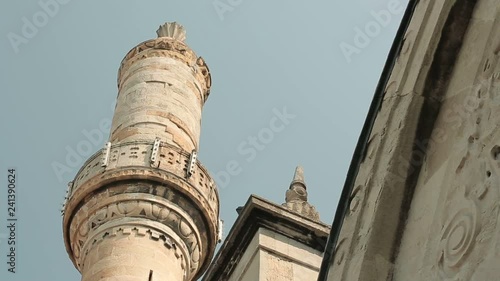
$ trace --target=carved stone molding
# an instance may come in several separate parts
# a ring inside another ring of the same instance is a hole
[[[177,147],[166,144],[159,146],[157,167],[150,167],[150,159],[153,142],[136,142],[112,145],[110,149],[109,162],[106,167],[101,165],[102,152],[98,152],[89,159],[78,173],[69,192],[69,197],[64,216],[64,236],[68,251],[78,269],[79,253],[90,232],[98,230],[103,224],[123,218],[133,218],[159,222],[173,231],[180,239],[179,243],[185,244],[189,255],[189,274],[194,274],[200,270],[200,265],[208,266],[207,257],[213,256],[217,239],[216,235],[218,227],[218,193],[213,181],[203,166],[197,162],[190,177],[179,177],[185,175],[190,154]]]
[[[215,183],[201,163],[197,161],[193,175],[185,180],[189,185],[188,187],[175,175],[184,175],[187,168],[187,164],[191,154],[175,146],[163,143],[160,146],[158,165],[150,169],[150,158],[154,141],[150,142],[139,142],[112,144],[109,159],[109,165],[105,167],[101,167],[101,160],[103,151],[99,151],[88,159],[76,175],[68,194],[68,202],[73,200],[74,194],[81,194],[80,188],[86,189],[90,186],[98,185],[101,180],[109,179],[114,176],[120,181],[120,176],[133,177],[135,171],[137,178],[152,174],[161,178],[161,182],[168,181],[168,178],[175,177],[175,182],[184,187],[182,191],[191,193],[191,197],[210,210],[214,215],[214,220],[217,221],[219,209],[219,196]],[[119,171],[120,168],[128,168],[127,170]]]
[[[117,183],[115,187],[109,186],[104,190],[89,197],[79,209],[71,221],[69,242],[75,259],[75,265],[79,267],[81,245],[85,244],[92,232],[98,231],[103,225],[125,219],[132,219],[156,222],[173,231],[178,238],[178,242],[184,244],[189,254],[190,272],[197,272],[200,264],[213,250],[214,242],[210,243],[210,236],[204,230],[208,228],[205,219],[199,209],[192,205],[188,199],[165,187],[151,185],[149,186],[143,183],[131,183],[127,185]],[[208,242],[208,249],[201,246]]]
[[[138,169],[131,168],[129,169],[122,169],[109,171],[88,181],[86,185],[82,186],[74,195],[67,205],[64,217],[65,224],[67,224],[71,218],[73,211],[85,196],[102,187],[113,182],[125,180],[149,180],[172,187],[176,190],[186,195],[197,204],[210,223],[209,227],[217,225],[218,212],[211,212],[210,207],[204,201],[202,196],[198,194],[192,186],[187,184],[181,179],[174,175],[161,171],[144,168],[143,169],[137,168]]]
[[[107,238],[111,238],[119,236],[127,236],[131,235],[140,238],[149,239],[157,241],[167,248],[175,251],[175,256],[179,259],[181,259],[181,265],[183,269],[186,269],[189,262],[187,256],[190,256],[183,251],[183,247],[176,242],[174,238],[171,237],[163,232],[150,227],[139,225],[124,225],[122,226],[117,226],[112,228],[108,228],[97,233],[82,246],[75,248],[83,253],[81,258],[82,262],[80,267],[83,268],[85,258],[89,251],[93,246],[97,245]]]
[[[180,41],[167,37],[160,37],[160,38],[149,40],[142,43],[133,48],[124,58],[121,63],[118,73],[118,88],[120,91],[123,81],[123,75],[131,65],[138,61],[146,58],[159,57],[169,57],[180,61],[192,68],[193,74],[200,82],[205,89],[201,89],[204,94],[205,102],[208,97],[210,92],[211,82],[211,76],[208,67],[202,57],[198,57],[187,45]]]
[[[496,113],[500,111],[500,82],[498,78],[500,74],[500,65],[496,57],[489,57],[487,51],[484,66],[479,72],[475,85],[468,90],[464,95],[467,102],[467,115],[457,129],[465,136],[456,143],[455,151],[458,156],[452,163],[448,173],[453,173],[455,177],[450,181],[445,203],[447,208],[443,210],[444,214],[441,224],[443,228],[437,256],[437,263],[442,280],[479,280],[486,277],[478,277],[489,267],[483,261],[487,256],[493,262],[500,252],[495,251],[500,233],[498,218],[500,207],[500,160],[499,156],[500,134],[498,130],[499,119]]]
[[[127,236],[131,236],[135,239],[149,239],[158,242],[158,247],[164,247],[169,250],[174,252],[175,258],[179,260],[182,269],[186,270],[186,277],[190,279],[194,277],[199,266],[191,264],[190,255],[189,251],[186,246],[179,238],[176,232],[154,221],[136,220],[128,218],[123,218],[108,222],[89,234],[88,239],[83,243],[79,244],[77,249],[80,254],[79,270],[83,270],[86,267],[87,257],[91,250],[107,240],[116,238],[121,239]]]
[[[200,231],[206,228],[200,217],[193,217],[199,221],[194,222],[191,216],[178,207],[165,200],[154,200],[153,196],[139,200],[134,200],[130,199],[131,195],[135,197],[141,197],[141,194],[122,194],[120,195],[111,197],[96,206],[83,206],[84,209],[90,208],[91,212],[79,212],[71,226],[71,239],[72,249],[75,256],[76,260],[80,260],[79,254],[81,245],[87,241],[91,233],[97,231],[104,224],[126,218],[143,219],[160,223],[169,228],[178,235],[180,242],[184,243],[188,251],[191,265],[190,271],[197,271],[201,257],[206,255],[205,249],[201,249],[201,242],[207,239],[206,233],[200,234]]]
[[[159,27],[159,28],[156,32],[159,38],[160,37],[169,37],[175,39],[179,41],[184,42],[186,38],[186,32],[183,26],[175,22],[167,22]]]
[[[459,269],[467,259],[468,256],[473,249],[479,228],[479,222],[478,211],[475,200],[476,198],[464,198],[460,200],[461,208],[453,213],[451,217],[444,223],[444,227],[438,252],[439,252],[438,265],[443,278],[452,278],[458,273]],[[464,191],[464,196],[467,196]]]

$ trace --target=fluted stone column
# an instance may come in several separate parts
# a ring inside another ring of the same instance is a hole
[[[184,43],[185,35],[184,29],[176,23],[166,23],[157,32],[158,38],[141,43],[130,51],[123,60],[118,75],[118,97],[109,140],[105,148],[92,156],[79,171],[69,188],[67,202],[64,208],[63,226],[66,249],[75,266],[81,272],[83,281],[112,280],[193,280],[202,274],[213,256],[218,237],[219,221],[219,205],[217,189],[212,179],[206,170],[196,159],[199,142],[202,108],[209,94],[211,81],[209,71],[203,59],[199,57]]]

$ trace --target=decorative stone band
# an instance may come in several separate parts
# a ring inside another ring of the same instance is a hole
[[[149,40],[138,45],[128,52],[122,61],[118,73],[118,89],[120,90],[124,82],[128,78],[121,76],[125,73],[127,73],[129,68],[136,62],[146,58],[157,57],[169,57],[183,62],[192,69],[194,74],[203,86],[204,102],[208,98],[211,85],[211,76],[208,67],[202,57],[198,57],[187,45],[180,41],[167,37],[160,37],[160,38]]]
[[[191,264],[189,251],[184,243],[179,243],[177,234],[167,227],[161,224],[152,221],[148,221],[119,219],[105,224],[96,231],[92,232],[86,242],[79,248],[74,249],[82,252],[80,254],[81,266],[77,267],[81,272],[85,265],[85,260],[90,250],[104,241],[104,240],[121,236],[132,236],[139,238],[150,239],[156,241],[164,247],[175,252],[174,253],[175,257],[181,261],[181,266],[183,270],[189,268],[192,270],[186,271],[188,280],[193,277],[197,264],[195,265]]]
[[[318,213],[314,206],[309,203],[310,202],[299,200],[293,200],[282,204],[282,207],[283,206],[294,212],[299,214],[312,220],[319,221],[320,218]]]
[[[132,193],[122,193],[117,195],[109,196],[110,193],[120,192],[118,188],[130,190],[131,186],[119,185],[111,188],[111,192],[103,192],[97,195],[98,199],[85,203],[75,216],[70,227],[70,242],[76,267],[81,269],[86,253],[89,249],[84,249],[87,244],[97,232],[101,232],[109,227],[110,223],[114,226],[126,227],[130,224],[129,220],[134,220],[134,225],[139,224],[161,223],[161,229],[169,229],[166,233],[178,244],[185,248],[189,264],[189,272],[194,274],[199,269],[200,258],[206,254],[203,244],[207,239],[207,235],[203,230],[207,228],[201,217],[187,201],[168,192],[164,193],[173,199],[174,203],[156,195],[136,192],[148,186],[136,186]],[[189,207],[188,211],[178,206]]]
[[[152,183],[160,187],[168,188],[171,194],[177,194],[187,199],[176,203],[183,212],[193,211],[187,216],[179,215],[179,226],[165,223],[180,233],[199,232],[192,229],[196,224],[180,218],[196,218],[196,213],[200,212],[197,220],[208,224],[200,229],[203,233],[194,238],[186,238],[185,242],[192,251],[192,265],[199,259],[203,268],[209,264],[204,259],[213,255],[217,238],[213,235],[217,233],[219,212],[218,205],[219,198],[215,184],[204,167],[197,161],[193,168],[191,176],[187,177],[187,170],[190,154],[177,147],[162,143],[157,151],[157,161],[151,162],[151,155],[155,142],[136,142],[111,145],[109,158],[107,166],[102,166],[102,155],[105,151],[98,152],[91,157],[78,172],[68,193],[68,201],[65,207],[63,223],[63,229],[67,251],[73,260],[75,241],[80,247],[83,239],[75,239],[74,234],[78,232],[82,235],[86,230],[81,223],[87,219],[78,217],[81,211],[84,217],[90,217],[88,227],[92,228],[92,215],[102,215],[104,211],[97,211],[101,208],[117,208],[124,207],[121,210],[128,210],[134,197],[138,203],[136,194],[123,194],[123,198],[114,196],[114,205],[109,201],[103,201],[100,208],[92,207],[96,214],[84,213],[89,211],[85,204],[92,201],[96,202],[104,198],[99,197],[99,192],[109,190],[112,185],[123,185],[131,181],[135,187]],[[153,220],[158,216],[163,216],[166,211],[160,211],[159,206],[169,206],[169,210],[176,209],[167,203],[174,195],[167,195],[163,198],[155,194],[148,197],[141,194],[141,198],[145,199],[146,208],[134,211],[139,213],[135,215]],[[189,232],[184,225],[180,221],[187,222],[190,228]],[[124,217],[131,215],[125,211]],[[203,250],[200,245],[206,245]],[[120,203],[128,199],[127,203]],[[201,244],[197,239],[202,239]],[[201,256],[195,252],[201,252]],[[177,214],[183,213],[178,210]]]
[[[175,182],[184,181],[187,183],[180,183],[181,186],[190,185],[180,191],[187,193],[195,202],[199,201],[201,206],[207,209],[213,216],[214,221],[217,221],[219,210],[219,196],[215,183],[207,171],[199,161],[196,161],[191,176],[186,177],[189,161],[191,154],[178,147],[165,143],[160,144],[156,160],[151,163],[151,156],[153,152],[155,140],[149,142],[145,141],[116,144],[112,144],[110,152],[108,165],[104,167],[101,164],[101,160],[105,151],[99,151],[88,159],[76,175],[71,188],[68,192],[68,202],[75,201],[74,197],[78,194],[85,196],[91,192],[81,191],[82,187],[99,185],[99,181],[106,178],[109,180],[120,180],[120,173],[127,178],[134,178],[134,173],[138,173],[135,178],[141,178],[148,175],[158,178],[158,181],[165,182],[167,175],[175,177]],[[123,172],[117,171],[126,168]]]

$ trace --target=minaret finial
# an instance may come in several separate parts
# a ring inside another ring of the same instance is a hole
[[[307,202],[308,198],[305,181],[304,180],[304,174],[302,166],[296,166],[294,177],[292,181],[288,190],[286,191],[285,202],[283,205],[292,211],[296,212],[302,215],[315,220],[319,220],[319,214],[312,205]]]
[[[159,38],[160,37],[169,37],[179,41],[184,42],[186,38],[186,32],[183,26],[181,25],[176,22],[167,22],[159,27],[159,28],[156,32]]]

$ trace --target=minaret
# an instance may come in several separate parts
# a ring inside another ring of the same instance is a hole
[[[184,43],[185,35],[184,27],[176,23],[166,23],[157,30],[158,38],[146,41],[133,48],[123,59],[118,74],[118,96],[109,139],[103,150],[98,152],[88,159],[69,186],[67,201],[64,207],[63,227],[66,249],[75,266],[82,274],[82,281],[113,280],[121,281],[132,280],[142,281],[159,280],[184,281],[197,279],[205,270],[213,256],[219,233],[219,202],[217,188],[207,171],[197,160],[200,132],[202,108],[209,95],[211,79],[207,64]]]

